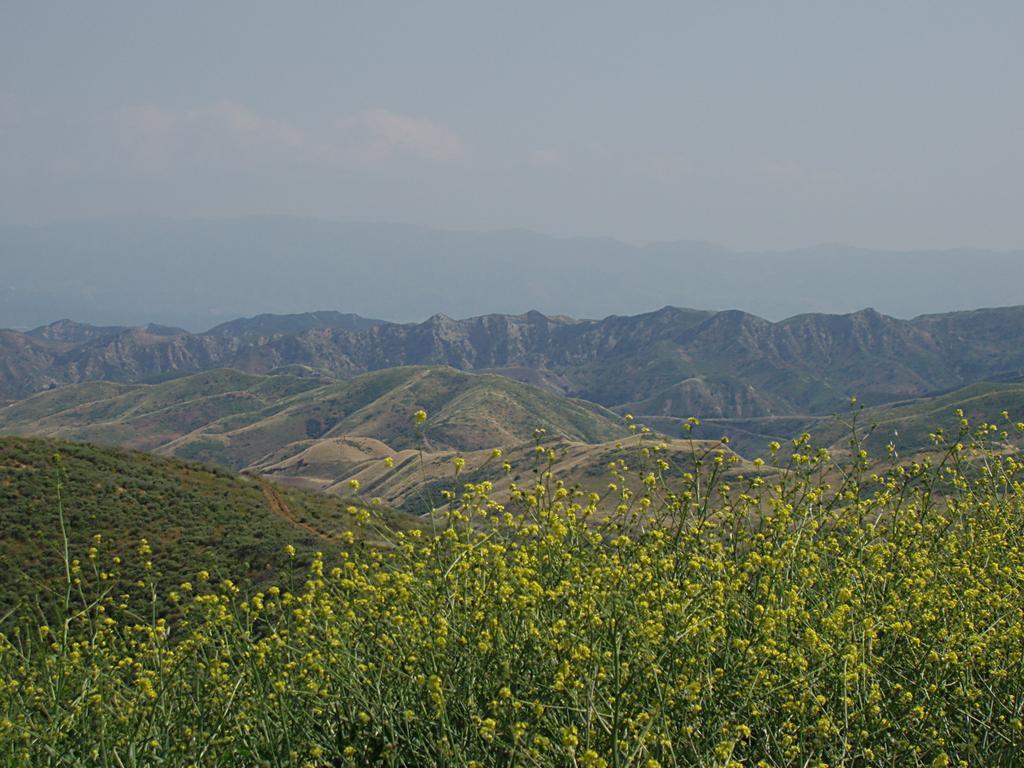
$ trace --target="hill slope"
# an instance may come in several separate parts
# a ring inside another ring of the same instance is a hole
[[[57,492],[58,479],[72,556],[91,569],[86,553],[96,533],[103,536],[101,567],[115,573],[109,583],[118,591],[130,587],[129,581],[119,579],[109,560],[115,555],[123,559],[125,573],[140,567],[139,544],[145,538],[158,553],[160,580],[165,589],[192,578],[201,569],[255,582],[274,575],[286,565],[285,544],[295,544],[301,561],[315,550],[337,551],[341,532],[351,529],[351,518],[340,498],[310,494],[200,465],[141,453],[54,440],[0,437],[0,620],[16,601],[29,597],[45,604],[52,596],[39,586],[61,587],[47,578],[63,573],[63,551]],[[410,521],[392,518],[399,525]]]

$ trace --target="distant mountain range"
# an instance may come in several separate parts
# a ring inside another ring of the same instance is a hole
[[[459,321],[439,314],[420,324],[397,324],[332,313],[240,320],[199,335],[164,327],[100,328],[64,321],[27,332],[0,331],[0,399],[12,401],[62,385],[93,381],[124,383],[152,382],[217,368],[231,368],[254,374],[280,373],[348,379],[376,370],[412,365],[444,365],[466,371],[489,371],[616,410],[651,417],[751,418],[826,415],[844,407],[851,394],[872,405],[943,393],[981,381],[1024,381],[1024,307],[976,310],[899,320],[868,309],[846,315],[806,314],[775,323],[738,311],[712,312],[666,307],[653,313],[585,321],[533,312],[523,315],[488,315]]]
[[[198,331],[254,312],[296,313],[317,305],[400,322],[421,321],[437,311],[456,317],[531,310],[585,317],[635,314],[668,305],[720,310],[736,308],[773,320],[810,312],[846,313],[869,305],[898,318],[973,307],[1019,304],[1024,280],[1024,254],[970,250],[898,252],[825,245],[790,251],[738,252],[712,244],[684,241],[637,246],[606,238],[557,238],[526,231],[460,232],[384,223],[346,223],[286,217],[259,217],[213,220],[172,220],[142,217],[65,222],[39,227],[0,227],[0,327],[32,327],[65,316],[103,326],[155,323]]]

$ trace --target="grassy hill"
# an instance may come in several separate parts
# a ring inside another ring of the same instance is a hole
[[[42,583],[56,590],[62,586],[52,578],[63,573],[63,548],[57,489],[60,481],[65,523],[72,556],[81,560],[88,574],[91,563],[87,555],[95,534],[102,534],[100,568],[136,574],[109,580],[115,590],[123,590],[138,578],[141,562],[137,549],[144,538],[158,554],[159,581],[163,589],[193,578],[202,569],[238,580],[258,582],[273,576],[288,563],[283,548],[290,543],[298,549],[297,562],[308,562],[309,555],[317,550],[336,551],[342,544],[340,536],[352,527],[345,500],[277,486],[267,481],[244,477],[217,468],[136,452],[54,440],[0,437],[0,619],[21,599],[46,603],[54,596],[38,589]],[[120,569],[111,567],[110,559],[116,555],[124,561]],[[410,523],[404,515],[390,518],[397,526]]]
[[[961,409],[973,428],[984,422],[1002,422],[1001,413],[1005,410],[1013,421],[1024,420],[1024,384],[1016,383],[1009,384],[982,382],[943,395],[900,402],[865,409],[858,417],[859,422],[874,429],[869,441],[878,449],[891,442],[902,453],[913,453],[933,445],[929,436],[940,426],[947,434],[956,435],[959,419],[955,412]],[[840,423],[833,421],[817,426],[812,433],[823,444],[841,444],[848,436]],[[1011,430],[1008,437],[1016,443],[1021,436]]]
[[[227,369],[210,371],[155,384],[82,383],[39,394],[0,410],[0,432],[34,434],[134,448],[272,477],[302,489],[344,494],[352,477],[390,504],[419,512],[436,501],[422,494],[451,480],[451,458],[464,454],[470,467],[485,464],[492,448],[503,445],[507,457],[520,467],[530,465],[534,428],[545,427],[547,443],[559,446],[558,470],[565,476],[601,485],[606,456],[627,433],[618,417],[601,406],[569,398],[496,374],[466,372],[447,367],[404,366],[340,381],[316,375],[255,375]],[[938,396],[916,398],[859,409],[858,422],[862,428],[874,427],[869,443],[879,453],[891,441],[903,455],[929,448],[928,434],[937,426],[956,430],[955,409],[962,407],[973,422],[996,418],[1005,407],[1015,419],[1024,417],[1024,383],[982,382]],[[705,418],[692,436],[713,441],[728,435],[731,448],[746,458],[766,457],[769,441],[784,442],[808,431],[816,444],[843,450],[849,437],[849,414],[838,416],[752,416],[748,418]],[[643,421],[671,438],[681,436],[679,418],[639,416]],[[479,478],[494,481],[498,495],[506,495],[508,478],[496,462]],[[423,407],[431,416],[418,436],[411,415]],[[683,456],[690,450],[686,441],[669,440],[670,451]],[[692,379],[674,387],[700,391],[703,383]],[[731,395],[738,410],[748,390],[740,389]],[[383,458],[391,456],[397,469],[385,472]]]
[[[351,502],[348,480],[358,479],[362,498],[381,497],[385,510],[386,521],[397,530],[419,525],[414,515],[445,504],[441,489],[460,488],[464,482],[493,481],[493,499],[508,501],[513,484],[531,489],[549,464],[526,444],[508,451],[502,460],[494,460],[489,449],[467,452],[465,471],[455,478],[451,450],[421,453],[409,448],[397,452],[370,438],[326,438],[287,460],[254,468],[264,476],[239,475],[220,468],[133,451],[51,439],[0,437],[0,620],[22,602],[45,610],[63,595],[64,558],[61,508],[71,557],[82,562],[86,581],[97,581],[92,566],[111,575],[106,585],[116,594],[134,592],[141,608],[144,597],[134,585],[148,558],[138,551],[144,539],[154,549],[155,577],[162,595],[206,569],[214,580],[229,576],[239,584],[263,583],[295,565],[305,567],[314,551],[338,552],[348,530],[373,544],[373,534],[355,527],[346,508]],[[613,477],[611,462],[626,461],[626,473],[638,478],[652,468],[642,460],[635,439],[592,444],[556,439],[545,444],[556,456],[550,466],[557,476],[588,491],[605,493]],[[669,441],[661,455],[676,471],[692,467],[692,449],[701,453],[719,448],[714,442]],[[729,467],[729,474],[754,471],[749,463],[741,461]],[[88,557],[96,534],[102,537],[96,562]],[[284,553],[288,543],[297,547],[294,561]],[[392,456],[394,467],[384,466],[383,457]],[[501,465],[506,458],[514,467],[509,473]]]
[[[600,406],[570,399],[498,375],[466,373],[449,368],[410,366],[371,373],[346,381],[280,375],[258,376],[225,369],[192,375],[157,384],[84,383],[42,393],[0,411],[0,433],[40,435],[129,447],[241,469],[273,457],[278,459],[307,449],[319,441],[343,436],[375,437],[397,451],[419,444],[411,416],[422,407],[432,415],[426,435],[428,449],[468,450],[518,444],[531,439],[535,427],[544,426],[552,435],[585,442],[599,442],[626,434],[618,417]]]

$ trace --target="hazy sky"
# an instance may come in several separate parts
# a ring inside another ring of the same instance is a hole
[[[1024,2],[551,2],[182,2],[0,2],[0,224],[137,213],[209,217],[259,213],[305,215],[344,220],[387,220],[466,229],[525,227],[555,234],[609,235],[633,242],[695,238],[743,248],[784,248],[828,241],[889,248],[1024,247]]]

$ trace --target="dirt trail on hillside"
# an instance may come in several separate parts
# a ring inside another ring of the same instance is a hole
[[[259,483],[271,512],[295,526],[306,531],[317,538],[328,539],[332,538],[331,534],[319,530],[308,524],[297,519],[288,504],[273,485],[267,481],[260,479]]]

